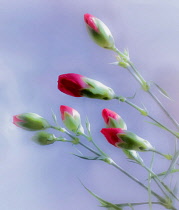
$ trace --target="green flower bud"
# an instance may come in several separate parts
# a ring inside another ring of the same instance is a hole
[[[94,41],[95,43],[104,48],[109,49],[113,49],[114,47],[114,40],[112,35],[110,31],[106,25],[99,19],[89,14],[85,14],[84,17],[84,18],[87,28],[89,34]]]
[[[55,134],[51,134],[43,131],[41,132],[39,132],[31,139],[38,144],[43,145],[48,145],[54,143],[56,138],[54,135]]]
[[[79,134],[84,133],[84,130],[81,124],[80,114],[74,109],[70,107],[62,105],[60,107],[61,117],[63,122],[68,129],[73,132]]]
[[[33,113],[25,113],[21,114],[13,116],[13,123],[17,126],[22,128],[26,130],[32,131],[43,130],[50,127],[49,123],[42,117],[37,114]]]
[[[109,143],[117,147],[129,150],[144,151],[150,150],[154,149],[150,143],[146,140],[142,138],[131,132],[124,130],[120,128],[103,128],[101,131],[101,133],[105,136]]]

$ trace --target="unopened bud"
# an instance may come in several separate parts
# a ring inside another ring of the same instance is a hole
[[[61,117],[63,122],[68,129],[73,132],[78,134],[83,133],[84,133],[84,130],[81,124],[80,114],[74,109],[70,107],[62,105],[60,107]]]
[[[99,19],[89,14],[85,14],[84,17],[84,18],[87,28],[89,34],[94,41],[95,43],[104,48],[109,49],[113,49],[114,47],[114,40],[112,35],[110,31],[106,25]]]
[[[13,123],[17,126],[22,128],[26,130],[32,131],[43,130],[50,127],[49,123],[42,117],[37,114],[33,113],[25,113],[21,114],[13,116]]]
[[[142,138],[131,132],[124,130],[123,130],[119,128],[103,128],[101,131],[101,133],[105,136],[109,143],[117,147],[126,149],[131,150],[141,151],[145,151],[153,149],[152,145],[146,140]]]
[[[115,97],[115,93],[114,92],[111,88],[106,86],[100,82],[86,77],[79,74],[71,73],[67,73],[69,74],[63,74],[59,76],[58,81],[58,89],[62,92],[69,95],[76,97],[86,97],[98,99],[109,100],[114,98]]]
[[[55,142],[56,137],[52,134],[45,132],[41,131],[43,132],[39,132],[31,139],[38,144],[43,145],[47,145],[51,144]]]
[[[110,128],[120,128],[126,130],[127,130],[127,127],[123,119],[116,113],[111,110],[107,109],[103,109],[102,114],[102,115],[107,127]]]

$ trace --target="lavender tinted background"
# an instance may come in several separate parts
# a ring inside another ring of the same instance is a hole
[[[109,108],[119,113],[127,121],[128,129],[149,140],[156,148],[165,153],[172,152],[174,140],[172,136],[158,128],[144,122],[148,119],[139,115],[136,111],[124,104],[119,104],[115,101],[103,101],[84,98],[74,98],[61,93],[57,90],[56,83],[59,74],[74,72],[96,79],[113,88],[119,95],[132,96],[138,89],[138,93],[134,102],[144,102],[152,114],[165,123],[169,123],[163,114],[148,96],[139,90],[139,86],[124,69],[107,64],[114,61],[114,53],[96,46],[89,38],[83,20],[83,13],[90,13],[98,17],[108,25],[116,41],[117,46],[122,50],[127,47],[130,52],[130,56],[147,80],[153,80],[166,89],[175,101],[169,101],[160,97],[172,114],[179,119],[178,107],[179,103],[179,93],[178,89],[179,79],[179,65],[178,61],[179,49],[179,5],[178,1],[156,0],[135,1],[131,0],[124,1],[90,0],[63,1],[51,0],[26,0],[6,1],[0,0],[0,58],[1,112],[0,173],[1,186],[0,191],[0,209],[7,210],[59,210],[63,209],[78,210],[100,210],[99,204],[81,185],[78,178],[89,188],[103,198],[115,203],[126,202],[138,202],[147,200],[148,196],[146,192],[115,169],[102,162],[81,160],[71,155],[77,150],[68,143],[58,143],[48,146],[42,147],[30,141],[34,133],[24,131],[16,127],[11,123],[13,115],[25,112],[34,112],[43,116],[52,123],[51,108],[59,115],[59,104],[68,105],[78,110],[84,120],[87,114],[91,123],[93,135],[99,145],[129,172],[143,180],[147,173],[139,167],[127,161],[119,149],[115,148],[108,144],[99,131],[104,126],[101,114],[102,108]],[[154,167],[156,172],[160,172],[166,169],[168,162],[157,156]],[[149,165],[151,154],[141,154]],[[135,208],[138,209],[148,209],[148,206]],[[153,209],[165,209],[155,205]],[[78,147],[81,151],[86,152],[82,148]]]

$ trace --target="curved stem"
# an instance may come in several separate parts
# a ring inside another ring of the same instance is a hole
[[[166,130],[176,137],[179,138],[179,137],[176,133],[165,126],[161,123],[156,120],[151,116],[147,113],[148,112],[138,106],[131,102],[126,99],[120,100],[120,97],[119,97],[114,98],[117,99],[122,102],[124,102],[131,106],[137,110],[143,115],[146,116],[151,119]]]
[[[111,161],[107,163],[113,166],[134,181],[148,191],[148,187],[139,181],[139,180],[128,173],[123,169],[119,166],[111,159]],[[100,154],[92,149],[92,148],[89,147],[80,142],[77,144],[79,144],[96,155],[100,157],[102,155]],[[63,132],[62,129],[62,128],[54,127],[56,126],[51,126],[51,128],[58,130],[67,134],[68,135],[73,139],[77,138],[75,137],[69,133],[69,132],[64,129],[63,130]],[[163,205],[165,205],[161,203],[165,203],[165,199],[163,198],[159,195],[153,191],[151,189],[151,192],[156,198],[160,200],[161,204]],[[171,207],[171,209],[176,210],[174,207]],[[100,150],[102,151],[101,148]],[[104,151],[103,153],[105,154]]]
[[[114,162],[113,162],[110,164],[119,170],[131,179],[137,183],[141,186],[148,191],[148,187],[142,183],[136,178],[129,174],[123,169]],[[159,195],[153,191],[151,189],[151,193],[163,203],[165,203],[165,199],[164,199]]]
[[[159,125],[172,134],[176,137],[179,138],[179,137],[176,133],[165,126],[159,122],[149,115],[148,114],[148,118],[150,118],[151,119]]]
[[[179,124],[178,123],[168,112],[159,100],[149,89],[148,91],[147,91],[150,96],[154,99],[159,106],[164,112],[173,123],[176,127],[178,130],[179,128]]]
[[[91,148],[87,146],[80,142],[79,143],[79,144],[90,151],[98,156],[100,156],[100,154],[95,151]]]
[[[142,87],[142,89],[150,95],[155,101],[164,112],[167,116],[172,122],[176,127],[178,130],[179,128],[179,124],[169,113],[159,100],[150,90],[150,87],[145,80],[137,69],[132,62],[128,59],[127,62],[130,66],[134,72],[131,71],[130,68],[127,68],[128,70],[135,79],[139,82]],[[115,52],[122,58],[123,58],[126,56],[115,47],[113,50]]]

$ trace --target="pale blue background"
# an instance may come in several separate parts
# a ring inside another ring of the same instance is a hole
[[[75,148],[67,143],[57,143],[43,147],[35,144],[30,140],[34,133],[21,130],[12,124],[12,116],[25,112],[35,112],[44,117],[53,123],[51,116],[51,108],[57,115],[62,126],[58,109],[61,104],[71,106],[79,111],[84,124],[86,115],[88,115],[91,125],[93,135],[97,143],[122,166],[129,172],[144,181],[147,173],[137,165],[128,162],[120,150],[108,144],[99,131],[104,125],[101,115],[102,108],[108,108],[117,112],[125,119],[129,130],[135,132],[142,137],[147,139],[158,149],[164,153],[173,152],[174,138],[166,132],[145,122],[147,118],[140,116],[138,112],[124,104],[120,104],[116,101],[104,101],[70,97],[58,91],[56,82],[59,74],[75,72],[100,81],[111,87],[120,95],[131,96],[137,91],[137,96],[133,101],[139,104],[144,103],[152,115],[172,127],[158,107],[146,94],[141,91],[139,86],[127,71],[117,66],[107,65],[115,60],[115,54],[111,51],[100,48],[91,41],[87,33],[83,19],[84,13],[91,13],[105,22],[111,30],[116,41],[116,45],[122,50],[127,47],[130,52],[130,56],[147,80],[153,80],[166,89],[174,101],[169,101],[158,94],[165,105],[175,117],[179,119],[179,93],[178,89],[179,85],[179,5],[178,0],[124,0],[97,0],[57,0],[0,0],[0,84],[1,114],[0,127],[1,131],[0,152],[0,209],[7,210],[100,210],[99,204],[82,186],[79,179],[90,189],[103,198],[115,203],[126,202],[136,202],[147,201],[148,197],[147,192],[115,169],[105,163],[97,161],[87,161],[76,158],[71,153],[76,152]],[[156,154],[156,161],[153,169],[158,173],[166,169],[169,163]],[[140,154],[149,165],[151,154]],[[148,206],[136,207],[137,210],[147,210]],[[159,210],[164,208],[153,205],[153,209]],[[80,151],[86,152],[82,148],[78,147]]]

